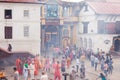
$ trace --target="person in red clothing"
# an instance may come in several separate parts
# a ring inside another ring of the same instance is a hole
[[[39,58],[38,57],[40,56],[36,56],[34,59],[35,70],[34,74],[36,77],[39,73],[39,69],[40,63],[39,62]]]
[[[20,58],[18,57],[16,60],[16,66],[17,70],[21,76],[22,74],[22,62]]]
[[[70,57],[67,57],[67,68],[69,68],[71,63],[71,61]]]
[[[57,63],[55,67],[54,78],[54,80],[57,80],[58,77],[58,80],[61,80],[61,76],[60,67],[59,61],[57,61]]]

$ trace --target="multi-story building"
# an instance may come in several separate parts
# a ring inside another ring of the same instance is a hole
[[[69,2],[58,0],[48,0],[48,2],[46,2],[46,4],[42,6],[41,11],[42,9],[41,20],[41,25],[42,29],[41,30],[42,34],[41,32],[41,40],[42,38],[41,45],[42,43],[41,47],[43,51],[44,51],[52,46],[63,48],[67,46],[74,45],[76,45],[76,28],[78,25],[78,16],[77,12],[78,13],[80,9],[79,7],[79,3],[73,2]]]
[[[64,22],[63,29],[63,33],[62,37],[63,47],[70,46],[76,46],[77,36],[76,37],[77,31],[76,29],[79,25],[79,19],[78,15],[79,17],[79,12],[81,8],[79,7],[81,7],[80,4],[81,3],[75,2],[67,2],[61,1],[60,6],[61,4],[63,11],[62,12],[63,16],[62,14]]]
[[[28,51],[34,54],[40,54],[40,45],[41,41],[40,36],[41,38],[41,32],[40,32],[41,30],[40,25],[41,27],[40,20],[40,15],[41,11],[40,13],[41,4],[43,3],[42,0],[0,0],[0,14],[1,12],[0,17],[0,47],[5,48],[3,49],[7,49],[9,43],[10,44],[12,45],[12,51]]]
[[[8,44],[11,44],[13,48],[13,51],[27,51],[31,52],[35,54],[39,54],[41,50],[45,51],[51,47],[53,46],[63,48],[67,46],[72,46],[76,45],[78,47],[82,47],[90,49],[92,49],[95,51],[99,50],[97,49],[102,49],[102,50],[107,52],[113,44],[118,44],[120,42],[114,40],[119,40],[117,36],[119,35],[119,23],[120,19],[119,12],[119,3],[105,3],[104,0],[98,0],[104,2],[100,3],[102,2],[86,2],[88,3],[80,2],[70,2],[58,0],[28,0],[30,1],[22,0],[0,0],[0,10],[1,8],[0,14],[1,12],[0,19],[0,30],[1,28],[0,35],[0,47],[2,47],[7,50]],[[113,46],[118,48],[117,49],[118,51],[119,47],[120,46]],[[43,1],[48,1],[44,3]],[[104,10],[105,8],[105,11],[101,11]],[[102,7],[100,6],[103,5]]]
[[[41,50],[43,51],[47,51],[50,47],[54,46],[56,47],[60,47],[62,37],[61,38],[63,23],[63,18],[60,16],[62,16],[61,13],[61,8],[58,4],[57,0],[48,0],[45,5],[42,5],[41,10],[42,11],[41,16]]]
[[[78,44],[79,42],[78,46],[81,47],[83,47],[89,49],[94,49],[92,50],[96,52],[101,49],[106,52],[109,52],[110,48],[114,45],[115,45],[114,48],[117,52],[118,51],[120,50],[120,42],[119,38],[118,38],[114,36],[118,36],[120,33],[120,3],[101,2],[86,2],[82,8],[79,15],[79,19],[80,23],[79,21],[78,34]]]

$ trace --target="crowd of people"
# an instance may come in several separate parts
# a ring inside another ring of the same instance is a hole
[[[33,58],[32,57],[22,58],[18,57],[16,60],[16,66],[13,68],[14,72],[14,80],[20,80],[19,77],[19,75],[23,75],[24,76],[24,80],[36,80],[34,79],[43,80],[62,80],[62,75],[67,74],[69,74],[65,76],[65,77],[69,75],[69,79],[72,80],[76,80],[77,77],[84,79],[86,76],[86,72],[85,61],[88,60],[91,64],[91,68],[92,66],[95,70],[96,71],[98,70],[98,66],[100,63],[102,73],[100,73],[103,77],[104,73],[106,77],[108,74],[112,74],[113,67],[113,63],[111,55],[106,55],[102,50],[97,53],[98,54],[93,53],[93,51],[89,49],[87,50],[82,48],[78,49],[71,47],[66,47],[66,48],[62,50],[60,49],[54,49],[53,54],[54,56],[51,57],[47,56],[40,56],[38,55]],[[48,74],[48,73],[52,73],[54,77],[51,78]],[[69,71],[66,70],[70,69],[69,70]],[[57,55],[54,55],[55,54]],[[41,76],[38,76],[39,75]]]

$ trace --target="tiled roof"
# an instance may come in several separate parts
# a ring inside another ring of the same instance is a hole
[[[0,2],[9,2],[22,3],[40,3],[46,0],[0,0]]]
[[[107,14],[120,15],[120,3],[104,2],[87,2],[90,7],[98,14]]]

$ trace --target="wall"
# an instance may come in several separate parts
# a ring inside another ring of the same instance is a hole
[[[99,15],[99,16],[95,14],[95,12],[89,7],[88,6],[88,11],[85,12],[83,7],[83,9],[82,9],[79,15],[79,22],[78,33],[77,37],[78,36],[77,42],[78,44],[77,46],[79,47],[84,47],[84,43],[85,45],[84,41],[85,37],[87,39],[87,49],[89,49],[89,46],[88,46],[90,43],[89,44],[89,39],[93,40],[92,41],[92,48],[95,53],[96,53],[98,48],[99,48],[99,50],[101,49],[107,53],[107,51],[108,53],[110,48],[111,48],[114,35],[115,36],[117,36],[117,34],[97,34],[98,31],[97,26],[97,21],[99,20],[103,20],[107,22],[115,22],[120,20],[120,16],[114,15]],[[89,22],[88,27],[88,32],[87,34],[83,34],[83,26],[82,22]],[[105,40],[109,40],[109,43],[107,44],[105,44]],[[81,44],[81,39],[80,41],[81,37],[83,41],[83,46]],[[116,18],[113,18],[114,17]]]
[[[40,40],[41,42],[40,35],[40,30],[41,32],[40,23],[40,4],[26,4],[22,3],[24,4],[18,3],[0,3],[0,14],[1,12],[0,19],[0,31],[1,29],[0,34],[1,34],[0,37],[0,47],[2,47],[6,49],[7,49],[8,43],[12,44],[13,50],[14,51],[28,51],[34,54],[40,54]],[[12,32],[13,38],[11,39],[5,39],[4,36],[4,26],[12,26],[13,30],[13,34]],[[10,19],[8,20],[4,19],[4,9],[12,9],[12,19]],[[24,26],[29,26],[29,37],[24,37]],[[29,10],[29,17],[24,17],[23,14],[24,14],[23,11],[25,10]]]

